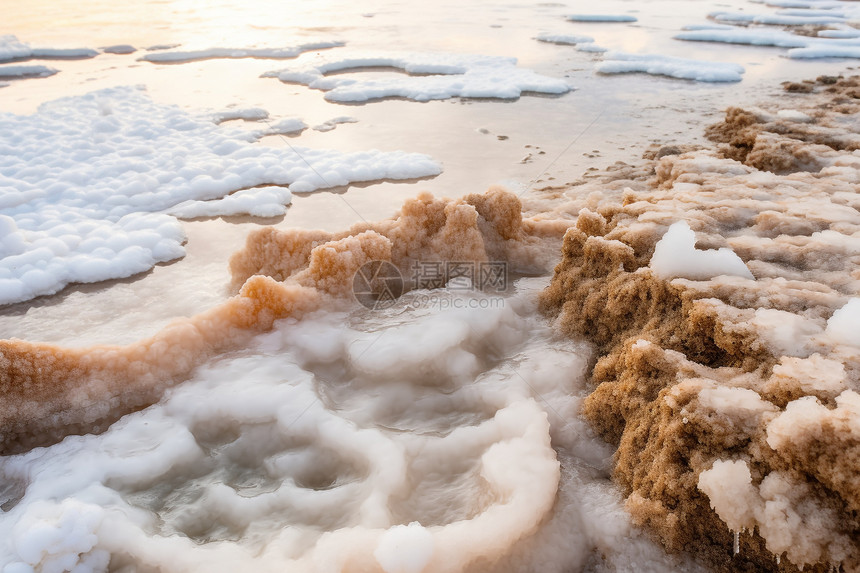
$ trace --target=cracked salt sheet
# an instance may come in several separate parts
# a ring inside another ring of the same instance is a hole
[[[531,70],[518,68],[516,58],[457,54],[393,52],[377,51],[344,53],[340,51],[300,58],[289,67],[265,73],[262,77],[275,77],[286,83],[296,83],[324,91],[326,100],[337,102],[365,102],[376,99],[398,97],[419,101],[437,100],[458,97],[516,99],[526,92],[562,94],[571,90],[570,86],[562,80],[541,75]],[[363,79],[357,74],[325,75],[333,72],[358,71],[363,68],[392,68],[403,71],[408,75],[381,79]]]
[[[638,72],[655,75],[707,82],[734,82],[741,81],[744,68],[738,64],[686,59],[660,55],[638,54],[633,54],[621,52],[611,52],[604,55],[605,59],[596,65],[595,69],[599,72],[607,74],[612,74]]]
[[[139,60],[157,63],[184,63],[209,59],[236,59],[245,58],[268,59],[291,59],[309,51],[341,47],[345,43],[338,41],[317,41],[290,47],[274,48],[236,48],[214,47],[191,50],[160,51],[142,56]]]
[[[57,292],[72,282],[92,282],[126,277],[151,269],[155,264],[184,257],[184,231],[175,216],[188,217],[245,214],[268,216],[282,214],[291,192],[306,192],[364,181],[422,178],[439,174],[442,168],[427,155],[372,150],[350,153],[302,148],[277,149],[255,144],[257,134],[216,125],[212,113],[191,114],[176,107],[154,103],[141,88],[119,87],[45,103],[34,115],[0,114],[0,129],[9,135],[0,146],[0,305]]]

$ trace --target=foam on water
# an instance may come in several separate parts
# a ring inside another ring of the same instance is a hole
[[[184,255],[185,235],[178,221],[171,215],[189,217],[241,214],[269,216],[280,215],[292,192],[306,192],[364,181],[419,178],[438,174],[442,168],[428,156],[398,152],[365,151],[349,153],[301,148],[277,149],[254,143],[260,136],[304,130],[304,122],[290,118],[269,124],[267,128],[253,133],[215,125],[231,118],[260,118],[260,110],[231,110],[218,114],[192,114],[152,101],[140,87],[108,89],[44,104],[36,115],[0,114],[0,123],[7,134],[0,163],[0,223],[5,231],[0,241],[0,304],[20,301],[56,292],[71,282],[91,282],[130,276]]]
[[[517,68],[515,58],[456,54],[388,52],[353,52],[348,55],[337,51],[299,59],[295,64],[283,69],[265,73],[263,77],[275,77],[286,83],[297,83],[325,91],[326,100],[337,102],[364,102],[375,99],[399,97],[420,101],[425,101],[457,97],[514,99],[526,92],[562,94],[572,89],[564,81],[540,75],[530,70]],[[346,75],[327,75],[332,73],[380,67],[401,70],[408,75],[385,79],[362,79],[358,76]]]

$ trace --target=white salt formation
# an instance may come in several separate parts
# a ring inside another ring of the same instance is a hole
[[[656,275],[666,279],[677,278],[686,278],[694,280],[707,280],[720,275],[731,275],[753,279],[752,275],[741,259],[730,248],[722,248],[718,250],[696,250],[695,245],[695,234],[686,222],[682,221],[671,225],[656,246],[649,266]]]
[[[587,36],[570,34],[546,33],[541,33],[536,36],[535,39],[542,42],[569,45],[573,45],[585,43],[594,43],[594,38]]]
[[[272,48],[227,48],[223,47],[205,48],[193,50],[167,50],[146,54],[138,59],[156,63],[184,63],[209,59],[232,59],[245,58],[268,59],[292,59],[306,52],[333,48],[343,46],[344,42],[334,41],[320,41],[306,43],[290,47]]]
[[[574,14],[566,16],[566,19],[570,21],[577,22],[608,23],[628,23],[637,22],[637,18],[631,15],[613,14]]]
[[[265,73],[263,77],[275,77],[286,83],[296,83],[324,91],[326,100],[337,102],[365,102],[376,99],[398,97],[419,101],[427,101],[458,97],[516,99],[526,92],[562,94],[572,89],[562,80],[540,75],[530,70],[517,68],[515,58],[456,54],[385,52],[354,52],[334,51],[300,58],[290,66],[279,70]],[[392,78],[363,79],[360,74],[327,74],[370,68],[390,68],[403,71],[408,75],[398,74]]]
[[[259,111],[233,110],[214,116],[203,114],[194,116],[175,107],[156,104],[138,88],[115,88],[43,104],[34,116],[0,114],[0,128],[7,134],[0,157],[0,221],[5,231],[0,250],[0,305],[54,293],[73,282],[92,282],[130,276],[184,255],[184,232],[174,216],[191,217],[245,214],[269,217],[283,214],[283,205],[289,202],[291,192],[306,192],[363,181],[418,178],[439,174],[440,166],[426,155],[373,151],[346,153],[299,148],[277,149],[255,144],[254,137],[296,129],[300,120],[288,119],[256,134],[217,126],[217,122],[239,117],[259,117]]]
[[[29,44],[22,42],[14,35],[0,35],[0,62],[11,60],[30,59],[57,58],[92,58],[99,54],[97,51],[89,48],[33,48]]]
[[[633,54],[621,52],[610,52],[605,55],[603,60],[594,67],[598,72],[610,74],[637,72],[676,78],[708,82],[732,82],[741,81],[744,68],[738,64],[685,59],[660,55],[638,54]]]
[[[558,336],[535,314],[535,279],[520,279],[505,299],[476,292],[438,290],[409,292],[383,317],[362,309],[343,312],[356,270],[369,260],[389,260],[406,271],[417,261],[505,261],[519,271],[550,265],[546,247],[559,239],[569,221],[522,220],[518,198],[498,189],[451,202],[425,194],[407,202],[395,218],[333,234],[316,231],[260,229],[230,264],[241,293],[212,311],[179,321],[152,338],[126,347],[63,348],[19,341],[0,341],[3,427],[19,430],[17,445],[4,433],[4,448],[15,450],[30,438],[54,445],[0,458],[0,566],[5,572],[40,570],[301,571],[362,571],[380,573],[537,570],[563,573],[613,549],[621,565],[639,554],[670,569],[691,565],[662,556],[630,527],[604,474],[611,451],[588,433],[576,417],[588,355],[585,346]],[[167,386],[188,377],[153,406],[126,416],[101,434],[61,437],[62,433],[105,430],[97,421],[154,403]],[[449,309],[440,311],[415,303],[431,293]]]
[[[13,78],[36,77],[47,77],[58,73],[58,70],[44,65],[18,64],[8,64],[4,65],[0,65],[0,78]]]
[[[600,355],[591,373],[594,390],[583,402],[583,414],[604,438],[617,445],[613,473],[635,522],[650,529],[669,550],[695,549],[719,570],[860,570],[860,473],[860,303],[860,202],[857,192],[860,170],[858,123],[860,78],[823,77],[800,88],[788,83],[793,112],[786,117],[779,101],[753,112],[730,107],[725,120],[706,131],[719,148],[654,152],[652,162],[639,168],[616,168],[575,189],[563,211],[579,210],[577,225],[566,233],[562,260],[541,302],[564,332],[593,341]]]

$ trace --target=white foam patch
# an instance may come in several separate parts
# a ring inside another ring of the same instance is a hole
[[[453,572],[488,566],[500,571],[538,570],[559,573],[581,566],[594,547],[610,553],[651,547],[637,536],[604,474],[584,470],[612,453],[599,438],[589,436],[576,416],[588,361],[584,348],[559,338],[542,321],[516,313],[514,306],[533,313],[532,305],[522,300],[493,307],[449,310],[397,308],[381,329],[377,315],[328,313],[298,321],[284,320],[245,350],[211,362],[151,408],[126,416],[101,435],[71,436],[59,444],[0,459],[4,510],[0,516],[0,570],[103,570],[109,558],[111,568],[221,572],[320,571]],[[368,360],[355,361],[358,342],[369,338],[409,354],[392,360],[398,373],[380,378]],[[422,348],[400,334],[403,327],[431,331],[427,339],[444,339],[451,324],[463,324],[457,343]],[[438,297],[465,302],[481,295],[438,292]],[[476,364],[475,376],[461,377],[458,364]],[[567,503],[555,503],[560,483]],[[568,458],[562,469],[556,448]]]
[[[842,307],[833,314],[828,321],[826,332],[831,338],[839,343],[852,346],[860,347],[860,298],[854,298],[851,299]]]
[[[636,17],[630,15],[610,14],[574,14],[566,16],[566,20],[577,22],[626,23],[630,23],[639,21]]]
[[[416,521],[406,526],[396,526],[388,530],[382,535],[379,544],[374,552],[375,557],[386,573],[422,573],[433,554],[433,535]]]
[[[718,250],[699,250],[695,248],[695,234],[684,220],[672,224],[657,244],[650,262],[650,268],[659,276],[666,279],[675,278],[684,278],[692,280],[707,280],[720,275],[738,276],[750,279],[755,279],[742,260],[730,248],[722,248]]]
[[[349,123],[357,123],[359,119],[349,116],[338,116],[318,125],[314,126],[313,129],[320,132],[325,132],[333,130],[339,125]]]
[[[594,42],[594,38],[588,36],[569,34],[547,33],[541,33],[536,36],[535,39],[542,42],[569,45],[573,45],[585,43],[590,43]]]
[[[675,39],[690,41],[715,42],[788,48],[787,57],[795,59],[843,58],[860,58],[860,38],[854,34],[838,34],[831,37],[824,35],[818,37],[802,36],[785,31],[750,26],[745,28],[732,27],[720,28],[704,26],[698,29],[689,27],[674,36]]]
[[[793,13],[761,14],[752,14],[744,12],[721,12],[710,13],[709,17],[719,22],[725,22],[788,26],[815,25],[821,25],[845,22],[845,17],[840,14],[829,14],[825,15],[819,12],[806,11],[805,15],[798,12]]]
[[[251,108],[235,108],[217,112],[212,117],[214,122],[219,124],[228,121],[238,120],[251,121],[259,121],[267,119],[269,115],[268,111],[262,108],[255,107]]]
[[[621,52],[609,52],[604,56],[604,60],[596,65],[596,70],[601,73],[612,74],[637,72],[683,79],[708,82],[732,82],[741,81],[744,68],[738,64],[684,59],[660,55],[632,54]]]
[[[603,53],[608,51],[608,49],[598,45],[594,43],[584,43],[576,45],[576,49],[581,52],[598,53]]]
[[[43,104],[35,115],[0,114],[0,129],[7,134],[0,147],[0,223],[4,231],[0,251],[0,305],[56,292],[71,282],[90,282],[126,277],[148,270],[157,263],[183,257],[184,234],[178,220],[164,213],[187,201],[185,212],[229,214],[248,213],[271,217],[290,198],[283,190],[249,188],[270,185],[287,186],[294,192],[306,192],[364,181],[419,178],[439,174],[441,166],[426,155],[375,151],[343,153],[302,148],[276,149],[254,144],[254,134],[213,124],[211,114],[192,115],[178,108],[153,103],[140,88],[112,88]],[[222,202],[210,203],[243,189],[248,190]]]
[[[8,64],[4,65],[0,65],[0,78],[12,78],[35,77],[47,77],[58,73],[58,69],[42,65],[14,64]]]
[[[144,55],[139,60],[157,63],[182,63],[210,59],[234,59],[245,58],[268,59],[292,59],[305,52],[344,46],[344,42],[334,41],[307,42],[296,46],[275,48],[262,47],[236,48],[215,47],[198,49],[161,51]]]
[[[223,198],[209,201],[185,201],[168,210],[169,214],[184,219],[207,217],[231,216],[245,214],[257,217],[276,217],[284,214],[286,205],[290,204],[292,195],[288,188],[277,186],[262,186],[253,188],[240,190]]]
[[[726,43],[791,48],[805,47],[808,43],[808,39],[780,30],[761,28],[737,28],[732,27],[728,28],[691,30],[683,31],[673,37],[679,40]]]
[[[812,117],[800,111],[796,110],[789,109],[785,109],[777,112],[777,117],[784,120],[800,123],[809,123],[815,121]]]
[[[457,54],[385,52],[362,52],[344,56],[339,52],[318,54],[297,60],[294,64],[284,69],[265,73],[263,77],[275,77],[286,83],[296,83],[324,91],[326,100],[337,102],[365,102],[376,99],[398,97],[419,101],[437,100],[458,97],[516,99],[526,92],[561,94],[572,89],[562,80],[540,75],[531,70],[517,68],[515,58]],[[397,69],[412,75],[399,75],[389,78],[363,79],[360,74],[340,74],[329,76],[325,74],[369,67]]]
[[[280,134],[284,135],[291,134],[297,134],[308,128],[308,125],[302,120],[298,118],[285,118],[275,122],[267,124],[267,128],[258,132],[255,132],[255,136],[260,137],[268,135],[276,135]]]
[[[61,48],[41,47],[33,48],[28,43],[22,42],[14,35],[0,35],[0,61],[29,58],[92,58],[99,54],[97,51],[89,48]]]

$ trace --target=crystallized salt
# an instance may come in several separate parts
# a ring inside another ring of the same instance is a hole
[[[685,59],[660,55],[632,54],[621,52],[611,52],[605,55],[605,60],[596,65],[596,70],[602,73],[612,74],[634,72],[638,72],[684,79],[709,82],[728,82],[741,81],[744,68],[737,64]]]
[[[19,41],[17,37],[13,35],[0,35],[0,61],[28,58],[91,58],[97,56],[98,52],[92,49],[86,48],[32,48],[29,44]]]
[[[0,241],[0,305],[56,292],[71,282],[91,282],[130,276],[184,255],[182,226],[169,212],[185,218],[247,213],[266,217],[282,214],[291,192],[306,192],[363,181],[424,177],[439,174],[440,166],[426,155],[373,151],[346,153],[299,148],[279,149],[255,145],[255,133],[217,126],[211,114],[192,115],[175,107],[156,104],[138,87],[109,89],[43,104],[35,115],[0,114],[0,129],[7,135],[0,145],[0,226],[4,232]]]
[[[322,41],[302,44],[296,46],[279,48],[228,48],[218,47],[195,50],[169,51],[160,51],[142,56],[140,60],[156,63],[183,63],[208,59],[227,59],[246,58],[269,59],[292,59],[305,52],[343,46],[344,42],[334,41]]]
[[[516,67],[516,58],[457,54],[390,52],[360,52],[344,56],[341,51],[301,58],[287,68],[265,73],[263,77],[275,77],[284,82],[301,84],[327,92],[324,98],[337,102],[364,102],[380,98],[401,97],[417,101],[425,101],[461,97],[514,99],[526,92],[561,94],[571,89],[565,81],[537,74],[533,71]],[[414,75],[399,75],[390,78],[366,79],[348,74],[326,75],[335,72],[341,72],[367,67],[395,68]]]
[[[706,280],[721,275],[733,275],[750,279],[754,278],[742,260],[730,248],[722,248],[718,250],[699,250],[695,248],[695,234],[684,220],[672,225],[657,244],[650,263],[651,269],[659,276],[665,278],[685,278],[693,280]]]
[[[583,43],[589,43],[594,42],[594,39],[588,36],[568,34],[560,34],[542,33],[535,37],[536,40],[549,43],[572,45]]]
[[[842,307],[835,312],[828,321],[826,333],[834,340],[842,344],[860,347],[860,298],[855,298],[851,299]]]
[[[566,16],[566,20],[577,22],[599,22],[608,23],[612,22],[621,23],[629,23],[638,21],[636,17],[629,15],[605,14],[575,14]]]

